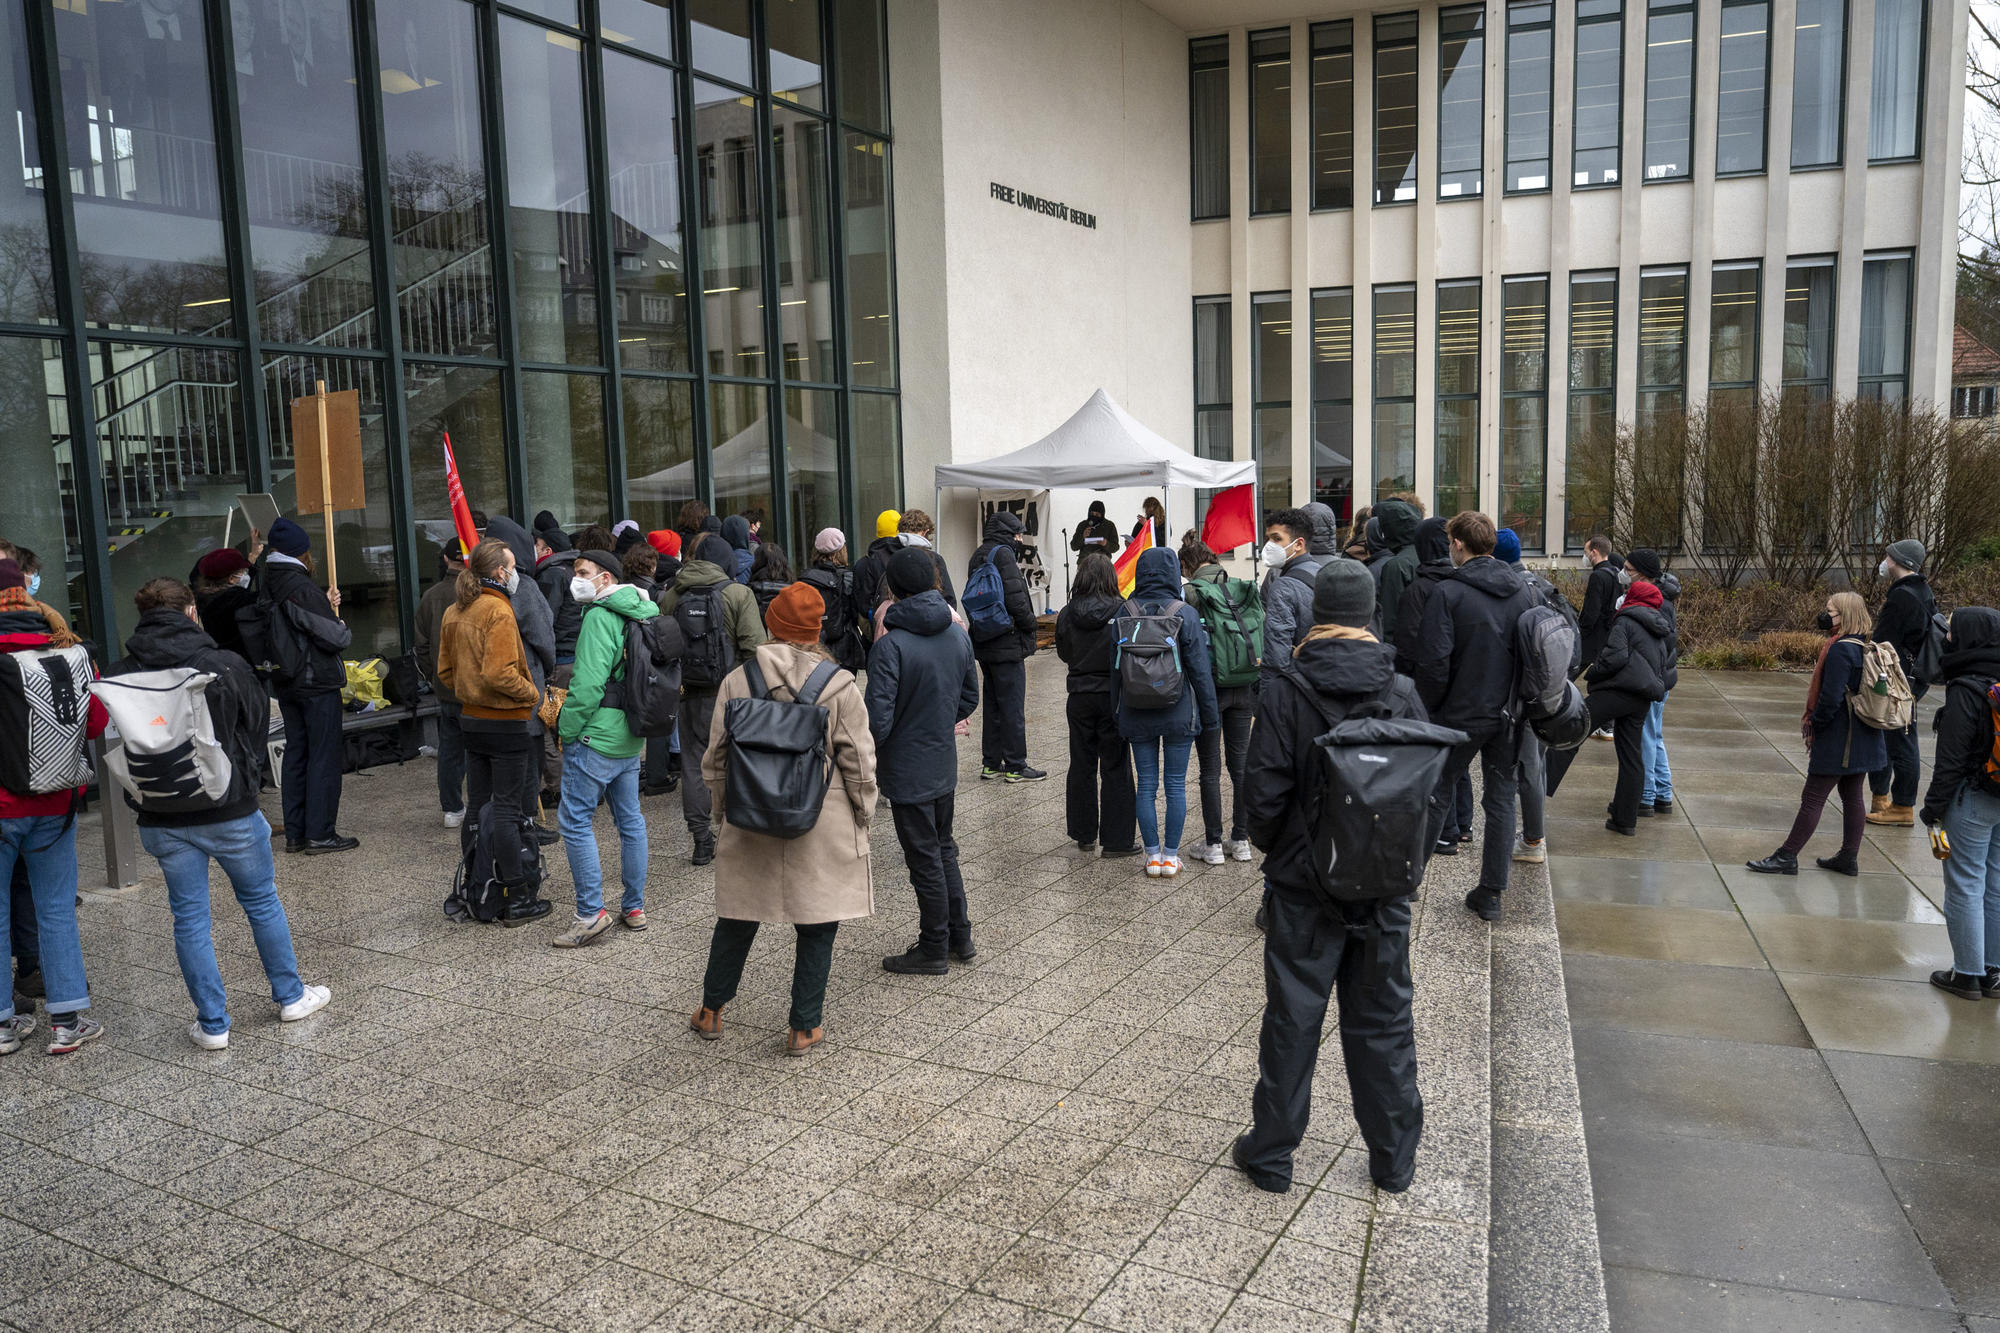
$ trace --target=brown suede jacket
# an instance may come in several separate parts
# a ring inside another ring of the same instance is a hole
[[[540,699],[529,670],[525,649],[507,595],[492,588],[483,588],[471,606],[455,605],[444,614],[438,649],[437,681],[457,697],[467,717],[503,721],[526,721]]]

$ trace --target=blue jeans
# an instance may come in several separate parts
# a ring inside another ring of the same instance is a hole
[[[215,1036],[230,1029],[225,990],[215,955],[211,931],[210,860],[222,868],[248,921],[275,1002],[282,1006],[302,998],[303,990],[286,915],[276,893],[270,827],[260,811],[236,819],[207,825],[140,828],[142,845],[159,863],[166,880],[178,962],[203,1031]]]
[[[1672,771],[1663,739],[1663,718],[1665,699],[1650,704],[1642,734],[1642,760],[1646,776],[1641,791],[1641,804],[1652,804],[1673,799]]]
[[[1149,854],[1161,853],[1178,854],[1187,811],[1186,778],[1188,764],[1195,736],[1135,740],[1131,744],[1137,779],[1137,813],[1141,840]],[[1166,825],[1163,838],[1158,823],[1157,798],[1163,774],[1166,788]]]
[[[1989,966],[2000,966],[2000,835],[2000,799],[1964,787],[1947,808],[1942,823],[1951,843],[1951,855],[1942,864],[1945,892],[1943,907],[1956,971],[1967,976],[1981,976]]]
[[[0,820],[0,880],[10,881],[16,861],[26,862],[35,919],[40,941],[46,1008],[52,1017],[89,1008],[89,1001],[75,908],[77,869],[74,820],[65,815],[47,815]],[[13,1016],[12,987],[0,988],[5,1007],[0,1009],[0,1021]],[[11,906],[8,911],[11,934]]]
[[[648,858],[647,830],[639,807],[639,755],[621,760],[603,756],[581,740],[564,745],[561,798],[558,819],[575,887],[578,918],[593,918],[603,909],[601,864],[593,824],[594,813],[601,799],[609,803],[621,842],[622,913],[643,908]]]

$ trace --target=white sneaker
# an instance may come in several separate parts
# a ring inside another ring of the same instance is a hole
[[[330,989],[324,986],[306,985],[300,999],[281,1007],[280,1018],[282,1022],[294,1022],[304,1019],[325,1006],[331,999]]]
[[[1210,865],[1222,865],[1225,860],[1225,853],[1223,845],[1219,843],[1204,844],[1201,850],[1201,855],[1204,862]]]
[[[17,1015],[0,1023],[0,1055],[10,1054],[20,1049],[24,1042],[34,1031],[36,1020],[32,1013]]]
[[[1234,860],[1240,862],[1247,862],[1253,859],[1254,849],[1247,839],[1232,841],[1226,840],[1222,845],[1225,852]]]
[[[205,1050],[221,1050],[227,1048],[229,1041],[229,1034],[227,1030],[218,1034],[211,1034],[205,1031],[198,1020],[189,1024],[188,1035],[196,1046]]]
[[[1182,868],[1181,858],[1177,855],[1167,855],[1162,857],[1161,877],[1173,878],[1177,876]]]
[[[1610,741],[1614,739],[1613,729],[1609,727],[1603,727],[1591,733],[1590,739],[1600,741]]]
[[[1166,873],[1165,866],[1165,858],[1157,853],[1148,853],[1148,857],[1145,867],[1145,874],[1149,877],[1161,877]]]
[[[459,829],[462,825],[466,814],[462,809],[457,811],[449,811],[444,813],[443,818],[444,826],[448,829]]]
[[[1546,863],[1547,858],[1546,839],[1532,842],[1523,839],[1517,841],[1512,858],[1516,863],[1537,864]]]
[[[592,918],[575,917],[570,928],[550,941],[554,948],[574,948],[583,946],[596,939],[610,929],[614,919],[607,910],[600,909]]]

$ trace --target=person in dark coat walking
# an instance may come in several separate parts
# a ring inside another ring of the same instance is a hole
[[[999,573],[1011,628],[987,639],[974,638],[975,653],[983,674],[982,736],[982,780],[1000,778],[1012,783],[1045,780],[1046,773],[1027,764],[1025,704],[1026,686],[1025,659],[1036,651],[1036,616],[1017,558],[1016,540],[1024,528],[1019,516],[998,510],[987,519],[982,540],[968,564],[968,580],[991,557]]]
[[[312,577],[310,540],[302,526],[282,517],[273,524],[260,579],[259,606],[264,609],[274,655],[283,658],[277,637],[288,636],[298,647],[302,670],[289,677],[273,676],[273,695],[278,699],[286,733],[282,781],[286,852],[316,855],[358,848],[359,840],[337,832],[344,754],[340,692],[347,682],[340,654],[351,644],[351,630],[337,618],[339,595],[322,591]]]
[[[1389,555],[1375,571],[1378,582],[1378,621],[1383,641],[1393,643],[1400,623],[1399,616],[1403,594],[1414,579],[1420,560],[1416,545],[1417,532],[1422,521],[1415,507],[1405,500],[1392,497],[1375,506],[1373,517]]]
[[[1137,811],[1141,840],[1147,851],[1146,875],[1173,878],[1183,869],[1179,851],[1186,813],[1186,771],[1197,734],[1221,726],[1206,632],[1197,609],[1182,601],[1179,562],[1175,552],[1156,547],[1139,554],[1132,597],[1120,614],[1125,617],[1175,616],[1179,622],[1175,635],[1183,686],[1179,700],[1167,708],[1138,708],[1121,698],[1116,709],[1119,733],[1131,744],[1137,780]],[[1158,824],[1156,800],[1163,783],[1167,797],[1164,829]]]
[[[1820,628],[1829,636],[1812,677],[1800,730],[1809,750],[1808,774],[1801,796],[1799,811],[1788,838],[1771,856],[1747,863],[1751,870],[1768,874],[1796,875],[1798,856],[1816,829],[1828,797],[1837,787],[1843,807],[1843,842],[1837,856],[1816,859],[1820,868],[1848,875],[1858,875],[1858,855],[1865,833],[1864,779],[1887,761],[1883,733],[1855,719],[1849,698],[1863,688],[1865,648],[1873,624],[1863,601],[1855,592],[1833,593],[1820,617]]]
[[[894,824],[920,907],[920,938],[903,953],[883,959],[884,969],[898,974],[941,975],[948,971],[948,955],[966,963],[975,956],[953,824],[958,768],[956,726],[978,710],[979,684],[972,643],[933,584],[934,571],[925,551],[907,547],[888,561],[887,582],[895,600],[886,613],[886,633],[869,648],[865,700],[876,751],[878,787],[891,806]]]
[[[1874,641],[1894,644],[1906,679],[1917,701],[1923,699],[1931,682],[1917,678],[1917,660],[1931,631],[1937,600],[1921,571],[1927,555],[1923,544],[1911,538],[1890,543],[1877,572],[1891,582],[1874,629]],[[1871,804],[1867,819],[1872,824],[1906,828],[1915,825],[1915,806],[1921,778],[1921,756],[1914,715],[1909,728],[1884,733],[1888,762],[1870,776]]]
[[[1312,842],[1312,818],[1323,797],[1326,767],[1313,740],[1328,728],[1321,706],[1338,718],[1381,707],[1392,718],[1427,720],[1414,684],[1393,671],[1393,651],[1368,632],[1376,607],[1374,582],[1357,561],[1333,561],[1317,578],[1312,626],[1292,657],[1292,670],[1266,685],[1245,771],[1251,842],[1265,852],[1265,1008],[1259,1040],[1259,1074],[1252,1101],[1253,1127],[1233,1144],[1232,1159],[1257,1187],[1274,1193],[1290,1190],[1295,1153],[1310,1121],[1312,1086],[1328,1002],[1337,992],[1342,1050],[1355,1118],[1367,1147],[1369,1174],[1379,1188],[1400,1193],[1411,1185],[1424,1116],[1417,1081],[1409,950],[1411,910],[1408,896],[1337,906],[1328,897]]]
[[[1993,723],[1989,692],[2000,676],[2000,612],[1985,608],[1964,608],[1952,614],[1942,664],[1946,695],[1936,718],[1937,740],[1931,781],[1920,814],[1936,846],[1943,846],[1944,911],[1954,966],[1930,974],[1931,983],[1963,999],[2000,998],[2000,782],[1988,770],[1993,751]]]
[[[1056,645],[1059,658],[1068,665],[1066,713],[1071,753],[1065,795],[1066,830],[1083,853],[1102,843],[1102,856],[1109,860],[1138,853],[1136,838],[1136,801],[1130,746],[1118,730],[1114,665],[1115,634],[1113,624],[1123,605],[1111,556],[1094,550],[1080,560],[1070,597],[1057,620]]]
[[[1592,727],[1613,726],[1618,764],[1616,784],[1605,828],[1625,836],[1635,836],[1640,796],[1645,781],[1644,732],[1651,705],[1664,699],[1676,682],[1677,637],[1657,585],[1635,576],[1626,587],[1624,599],[1606,644],[1584,675],[1590,689],[1587,704]],[[1572,748],[1551,754],[1548,767],[1548,793],[1554,795],[1577,752]]]

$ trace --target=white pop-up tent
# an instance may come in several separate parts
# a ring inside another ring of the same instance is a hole
[[[1011,453],[978,462],[940,465],[935,470],[935,488],[962,487],[1009,489],[1067,488],[1101,490],[1128,487],[1217,489],[1254,481],[1255,463],[1202,459],[1173,444],[1132,417],[1100,388],[1074,415],[1045,437]]]

